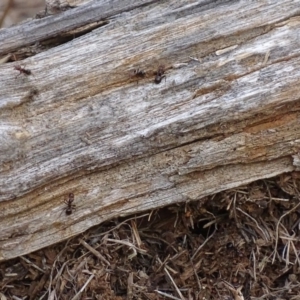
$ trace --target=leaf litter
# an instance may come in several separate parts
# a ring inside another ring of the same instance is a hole
[[[0,264],[0,299],[107,299],[122,300],[147,299],[151,300],[166,299],[184,300],[199,299],[224,299],[244,300],[281,299],[300,300],[300,237],[300,172],[293,172],[269,179],[256,181],[248,185],[224,191],[193,202],[178,204],[133,216],[111,220],[93,228],[82,234],[69,240]]]

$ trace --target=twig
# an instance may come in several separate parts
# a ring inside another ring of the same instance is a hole
[[[178,253],[178,251],[175,247],[165,240],[164,239],[157,236],[153,236],[146,234],[142,232],[141,235],[144,237],[149,238],[154,240],[155,239],[163,242],[167,245],[174,250],[175,253]]]
[[[194,276],[197,282],[199,292],[200,291],[201,291],[202,288],[201,283],[199,279],[199,277],[196,270],[194,263],[193,264],[191,257],[190,259],[190,263],[192,267],[194,274]]]
[[[104,236],[109,233],[117,229],[123,225],[123,224],[127,224],[128,226],[127,222],[134,219],[142,218],[150,215],[149,214],[149,213],[145,214],[144,214],[140,216],[135,216],[131,218],[127,219],[124,221],[120,223],[111,229],[107,231],[100,234],[94,235],[90,237],[92,238],[96,236],[98,237],[99,236]]]
[[[51,287],[53,279],[53,271],[55,267],[57,261],[60,257],[61,254],[66,250],[68,245],[70,241],[71,240],[68,240],[65,246],[60,252],[57,256],[54,262],[53,263],[50,275],[50,279],[48,289],[49,298],[50,300],[50,295],[52,295],[53,291],[51,293]],[[59,273],[58,271],[58,273],[54,279],[54,281],[57,277],[60,272],[61,274],[61,270],[63,269],[67,262],[65,262],[62,267],[60,271]]]
[[[254,281],[256,282],[257,279],[256,274],[256,257],[254,252],[252,249],[251,253],[252,251],[253,263],[253,273]]]
[[[242,293],[241,292],[241,291],[243,287],[244,286],[237,287],[239,288],[234,288],[230,283],[224,280],[222,280],[222,281],[227,288],[232,292],[235,298],[235,300],[244,300],[244,297]]]
[[[151,211],[148,216],[148,220],[149,222],[151,218],[153,213],[155,210],[151,210]]]
[[[133,299],[133,272],[130,272],[128,277],[127,284],[127,300],[129,300]]]
[[[78,299],[81,294],[90,282],[94,277],[96,275],[92,274],[84,285],[79,291],[79,292],[71,299],[74,300]]]
[[[109,239],[106,239],[106,241],[124,245],[128,246],[130,248],[136,249],[136,251],[142,254],[147,255],[148,255],[147,251],[139,248],[137,247],[133,244],[129,242],[120,240],[111,239],[107,238]]]
[[[131,225],[133,234],[135,238],[136,242],[139,248],[140,246],[141,248],[142,243],[137,227],[136,222],[135,220],[131,220]]]
[[[191,258],[192,261],[198,253],[205,245],[214,235],[216,232],[216,228],[213,233],[200,245],[194,254]]]
[[[295,247],[294,243],[292,241],[291,243],[296,257],[295,262],[295,264],[297,260],[298,261],[298,265],[300,265],[299,254],[298,256],[298,251]]]
[[[297,205],[287,212],[280,217],[277,224],[276,225],[276,235],[274,251],[273,251],[274,253],[272,261],[272,265],[274,263],[277,250],[278,242],[279,230],[279,226],[281,221],[285,216],[289,214],[297,208],[300,204],[300,201]]]
[[[174,286],[177,293],[180,297],[181,300],[185,300],[185,299],[180,291],[172,277],[168,271],[166,267],[165,266],[164,270],[168,277],[171,281],[173,285]]]
[[[109,260],[108,262],[97,250],[96,250],[84,241],[80,239],[79,242],[80,240],[81,245],[82,245],[87,249],[93,254],[97,257],[107,265],[110,266]]]
[[[268,237],[267,239],[266,235],[263,230],[259,225],[257,221],[252,217],[241,209],[239,208],[236,209],[241,212],[245,215],[249,217],[252,221],[254,221],[257,227],[262,232],[263,236],[265,239],[266,240],[268,241]]]
[[[286,261],[286,265],[287,267],[289,263],[289,259],[290,245],[291,245],[294,251],[296,257],[295,264],[297,260],[299,265],[300,264],[299,257],[297,253],[298,253],[293,242],[293,241],[297,241],[298,243],[298,238],[296,238],[296,236],[295,231],[291,237],[288,232],[288,231],[285,227],[285,233],[290,236],[280,236],[281,239],[283,240],[287,240],[287,245],[285,246],[283,250],[282,259]],[[286,251],[286,255],[287,259],[284,258],[284,254]],[[286,249],[287,247],[287,251]]]
[[[181,299],[176,297],[160,291],[158,290],[156,290],[154,291],[161,295],[171,299],[177,300],[181,300]]]
[[[175,275],[179,274],[177,273],[179,272],[175,270],[169,266],[165,264],[164,263],[164,268],[166,268]],[[163,263],[159,257],[157,257],[158,262],[162,265]]]
[[[35,268],[41,272],[44,273],[46,272],[44,270],[40,268],[29,260],[22,256],[19,257],[31,266]]]
[[[177,253],[168,260],[172,261],[177,260],[179,257],[185,254],[187,254],[188,250],[184,249],[186,250],[180,251],[182,252]]]
[[[165,266],[168,261],[170,257],[170,254],[168,254],[168,255],[163,262],[161,261],[159,257],[158,256],[158,260],[160,264],[160,265],[156,271],[157,274],[160,272],[163,267],[165,267]]]
[[[13,295],[12,298],[12,299],[17,300],[23,300],[23,298],[19,298],[19,297]],[[4,299],[5,299],[5,298],[4,297]]]

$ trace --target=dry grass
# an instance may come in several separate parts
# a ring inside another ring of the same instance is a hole
[[[0,268],[1,290],[0,299],[186,299],[246,299],[300,299],[299,267],[300,263],[299,255],[300,247],[299,231],[300,225],[300,203],[299,198],[300,174],[296,172],[268,180],[258,181],[246,186],[216,194],[198,201],[165,208],[129,218],[106,222],[71,240],[1,264]]]

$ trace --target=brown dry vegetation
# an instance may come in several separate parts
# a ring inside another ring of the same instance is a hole
[[[226,191],[192,202],[160,209],[124,219],[116,219],[96,227],[83,234],[67,241],[0,265],[1,295],[11,299],[237,299],[300,299],[299,267],[300,263],[299,253],[300,249],[299,230],[300,218],[300,173],[295,172],[271,179],[258,181],[246,186]]]

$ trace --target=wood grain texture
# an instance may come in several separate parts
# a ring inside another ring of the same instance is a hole
[[[27,23],[23,23],[12,28],[6,29],[2,29],[0,32],[0,55],[13,50],[17,48],[26,46],[58,35],[93,22],[97,22],[113,16],[133,9],[152,2],[158,2],[153,0],[122,0],[124,1],[116,0],[94,0],[85,5],[79,6],[75,8],[56,15],[35,20]]]
[[[32,71],[30,76],[18,75],[13,63],[0,65],[0,224],[0,260],[12,258],[68,238],[108,219],[157,208],[168,204],[199,199],[203,196],[259,179],[294,170],[297,166],[300,138],[300,79],[299,36],[300,22],[300,7],[295,1],[181,1],[164,1],[133,1],[137,6],[127,8],[125,13],[106,15],[108,23],[68,42],[48,49],[21,62],[24,67]],[[71,216],[64,215],[64,196],[74,192],[77,208]],[[42,19],[45,33],[52,30],[55,18],[64,18],[66,11],[60,14]],[[166,67],[166,78],[159,84],[154,84],[154,73],[161,64]],[[79,7],[89,12],[91,7],[104,5],[107,1],[93,1]],[[22,44],[10,42],[8,47],[0,49],[2,54],[18,49]],[[17,28],[11,28],[0,34],[0,40],[5,36],[16,34]],[[133,71],[138,68],[146,71],[145,78],[136,78]],[[37,21],[30,21],[25,28],[35,28]],[[117,7],[126,1],[114,1]],[[42,34],[34,40],[44,40]],[[91,23],[96,20],[91,13]]]

